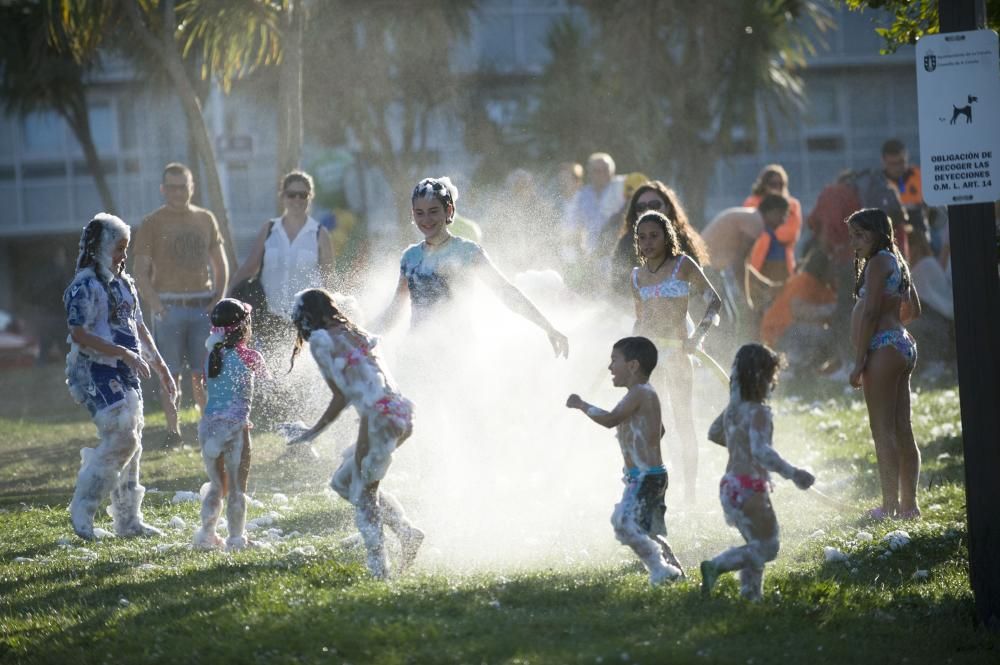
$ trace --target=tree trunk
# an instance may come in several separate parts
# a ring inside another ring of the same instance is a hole
[[[392,193],[397,212],[397,219],[398,229],[402,232],[406,229],[412,220],[410,197],[417,179],[413,174],[413,169],[405,166],[407,156],[395,157],[389,160],[376,158],[374,161],[386,177]]]
[[[688,142],[684,147],[678,146],[678,150],[683,154],[689,155],[689,158],[677,172],[676,179],[682,198],[682,202],[691,225],[696,229],[701,230],[705,225],[705,207],[709,185],[718,155],[712,150],[696,139]]]
[[[187,120],[188,128],[204,168],[209,207],[216,217],[224,243],[225,253],[231,269],[238,265],[212,142],[202,113],[201,106],[195,87],[189,79],[175,39],[176,22],[174,12],[174,4],[171,0],[162,3],[162,35],[154,35],[143,20],[142,9],[136,0],[125,4],[127,15],[134,29],[145,47],[159,59],[180,100]]]
[[[103,205],[104,211],[114,215],[118,215],[116,204],[105,175],[103,166],[101,162],[94,143],[89,121],[85,99],[71,100],[66,107],[59,106],[58,110],[67,121],[82,149],[90,174],[93,178]]]
[[[237,266],[236,256],[216,160],[212,143],[196,92],[184,72],[179,61],[164,63],[183,107],[190,132],[204,169],[204,176],[210,209],[214,214],[218,222],[220,231],[224,241],[227,259],[231,267]]]
[[[278,136],[278,155],[277,164],[280,178],[293,169],[300,168],[303,139],[302,94],[302,47],[306,8],[302,2],[291,2],[284,18],[282,58],[279,79]]]

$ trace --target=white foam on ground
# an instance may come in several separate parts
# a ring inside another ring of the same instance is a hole
[[[825,561],[829,563],[838,562],[846,562],[849,557],[843,552],[832,546],[825,546],[823,549]]]
[[[906,531],[900,530],[895,530],[885,535],[882,540],[887,543],[890,550],[897,551],[909,545],[911,541],[910,535]]]
[[[199,493],[188,491],[176,491],[171,501],[172,504],[177,504],[187,502],[200,502],[202,498]]]

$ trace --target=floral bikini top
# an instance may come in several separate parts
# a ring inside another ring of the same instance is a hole
[[[892,261],[892,270],[886,280],[885,287],[883,291],[884,295],[896,295],[902,293],[902,275],[898,261],[893,253],[884,249],[876,253],[889,256]],[[862,300],[866,297],[867,290],[864,282],[859,291],[859,295]],[[867,278],[867,263],[865,269],[865,278]]]
[[[683,298],[688,296],[690,291],[690,283],[676,277],[686,256],[682,254],[678,257],[673,270],[668,278],[657,284],[639,287],[638,280],[639,267],[633,268],[632,275],[632,283],[642,301],[646,301],[655,298]]]

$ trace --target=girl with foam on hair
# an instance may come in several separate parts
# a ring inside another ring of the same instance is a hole
[[[769,496],[771,488],[770,473],[774,472],[792,481],[800,489],[806,490],[816,481],[812,473],[787,463],[772,447],[773,429],[772,413],[767,401],[777,382],[782,359],[768,347],[758,344],[747,344],[740,348],[733,363],[730,382],[730,403],[712,424],[708,435],[710,440],[727,448],[729,456],[725,474],[720,482],[720,498],[727,523],[736,527],[746,541],[745,545],[731,548],[701,564],[703,594],[708,595],[721,573],[740,570],[741,596],[758,602],[762,597],[764,563],[776,559],[780,544],[778,523]]]
[[[227,298],[217,302],[211,313],[212,327],[205,346],[208,351],[205,372],[208,397],[199,428],[202,458],[209,477],[209,488],[203,499],[201,514],[202,525],[192,541],[195,547],[205,549],[221,547],[223,542],[216,532],[223,497],[227,496],[227,520],[229,535],[225,542],[226,550],[239,550],[256,544],[245,536],[246,494],[251,455],[250,413],[257,375],[266,380],[271,379],[262,355],[248,346],[252,333],[251,306],[239,300]]]
[[[82,448],[82,462],[70,508],[72,526],[75,533],[86,541],[94,539],[94,519],[100,503],[110,494],[114,529],[118,536],[145,536],[162,535],[159,530],[145,523],[140,509],[145,490],[139,483],[139,463],[142,449],[143,407],[140,380],[151,377],[150,365],[155,370],[171,407],[175,404],[177,393],[174,381],[144,323],[134,282],[124,269],[131,229],[118,217],[101,212],[83,229],[75,277],[63,295],[70,335],[71,349],[67,357],[66,382],[73,400],[87,408],[98,430],[100,442],[96,448]]]
[[[651,338],[657,346],[663,371],[660,376],[670,377],[663,385],[669,398],[680,443],[681,474],[687,500],[694,501],[697,475],[698,440],[695,434],[692,411],[693,369],[690,356],[701,348],[708,331],[715,321],[721,306],[721,299],[704,274],[700,265],[683,251],[678,237],[668,218],[660,212],[651,210],[639,217],[635,226],[634,243],[641,265],[632,269],[631,283],[636,315],[634,334]],[[701,321],[692,333],[688,335],[688,312],[691,295],[702,293],[708,304]]]
[[[383,522],[399,539],[403,556],[396,572],[400,572],[412,562],[424,537],[423,532],[410,523],[397,499],[378,488],[391,462],[393,452],[412,434],[413,404],[401,395],[388,371],[381,362],[376,349],[378,339],[359,328],[338,309],[331,294],[323,289],[308,289],[297,294],[292,316],[298,335],[291,358],[292,367],[304,341],[308,342],[310,351],[333,395],[329,405],[315,425],[289,441],[289,445],[311,442],[349,406],[354,406],[361,418],[357,442],[345,450],[342,463],[333,475],[331,487],[356,508],[356,523],[367,549],[367,564],[373,576],[380,579],[389,576],[390,570],[382,533]]]
[[[882,503],[868,512],[869,517],[878,520],[894,517],[917,520],[921,515],[916,498],[921,459],[912,433],[910,402],[910,377],[917,359],[916,343],[904,326],[904,321],[920,316],[921,304],[911,280],[909,267],[895,243],[892,222],[882,209],[867,208],[852,214],[847,220],[850,244],[855,254],[855,304],[851,320],[851,339],[855,349],[855,363],[849,378],[851,386],[863,388],[875,448],[882,493]]]
[[[546,334],[557,356],[568,356],[568,340],[542,314],[527,297],[498,270],[480,245],[451,234],[448,229],[455,215],[458,192],[448,177],[422,179],[414,189],[411,198],[413,222],[425,238],[422,242],[412,245],[404,251],[401,261],[400,276],[393,300],[374,326],[384,331],[393,325],[407,298],[411,305],[411,319],[414,327],[431,318],[436,307],[450,300],[457,283],[475,275],[496,293],[508,308],[540,327]]]

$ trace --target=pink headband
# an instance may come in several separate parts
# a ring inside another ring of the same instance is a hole
[[[246,319],[244,319],[236,323],[221,327],[215,326],[211,327],[210,334],[219,333],[227,334],[234,331],[238,330]],[[248,317],[252,312],[253,308],[249,303],[242,302],[240,303]]]

